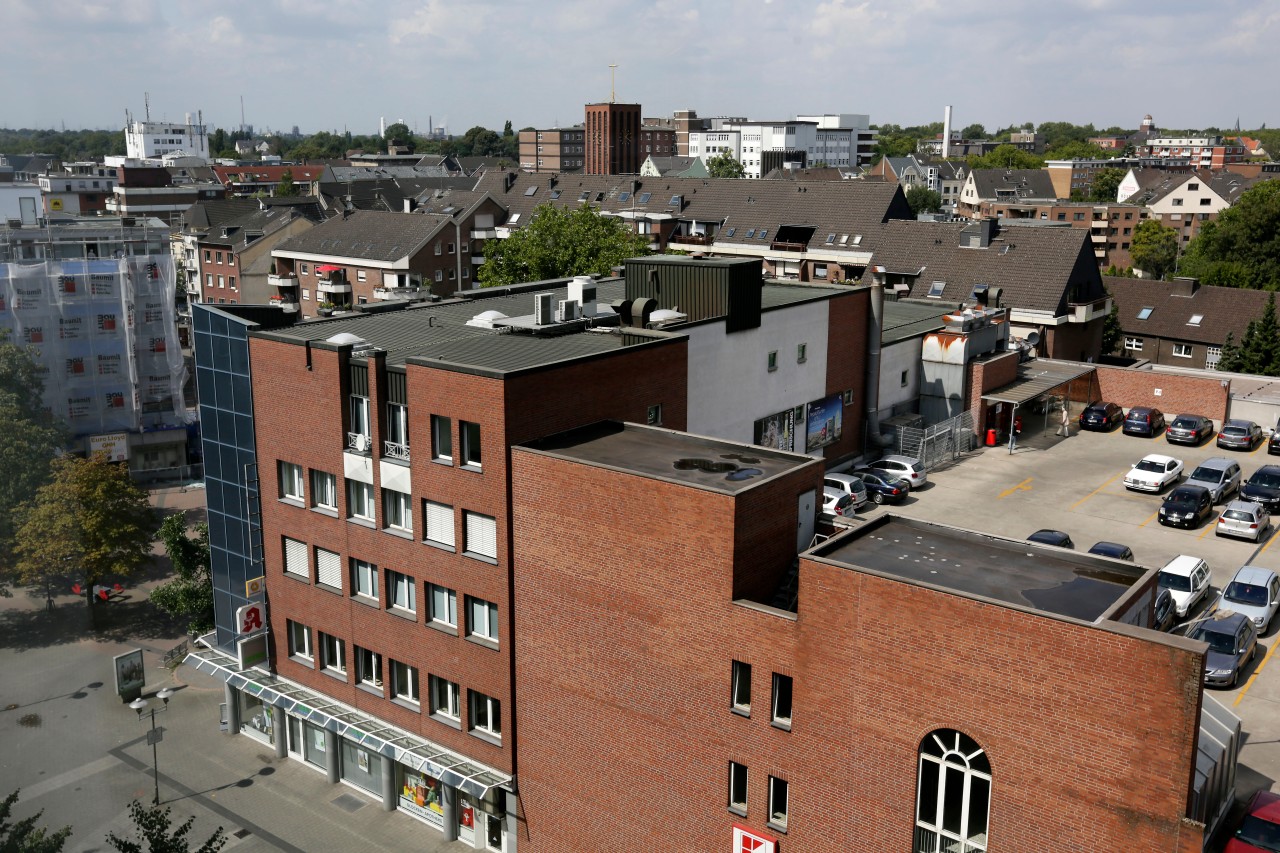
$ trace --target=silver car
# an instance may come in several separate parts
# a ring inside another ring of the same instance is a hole
[[[1232,580],[1224,589],[1217,604],[1217,611],[1233,611],[1249,618],[1257,629],[1259,635],[1265,634],[1280,604],[1280,577],[1273,570],[1246,565],[1237,570]]]
[[[1270,527],[1270,512],[1262,505],[1255,502],[1240,500],[1235,500],[1227,504],[1217,522],[1215,534],[1219,536],[1224,535],[1249,539],[1257,543]]]
[[[879,460],[869,463],[866,467],[872,470],[887,473],[897,478],[906,480],[914,490],[927,483],[927,477],[923,463],[918,459],[902,455],[888,455]]]
[[[1210,492],[1213,502],[1218,503],[1222,501],[1229,495],[1237,492],[1240,486],[1242,474],[1239,464],[1225,457],[1212,457],[1201,462],[1186,479],[1185,484],[1202,486]]]

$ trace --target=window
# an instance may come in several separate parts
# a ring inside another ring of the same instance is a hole
[[[216,257],[216,263],[221,264],[223,263],[223,251],[216,251],[215,255]]]
[[[942,295],[946,285],[946,281],[933,281],[927,294],[927,298],[940,298]]]
[[[909,379],[909,371],[903,370],[900,375],[900,387],[907,387]]]
[[[286,573],[299,577],[305,580],[309,580],[310,576],[307,545],[303,542],[285,537],[284,542],[284,569]]]
[[[1075,212],[1073,215],[1073,221],[1084,221],[1084,212]]]
[[[352,572],[352,589],[355,595],[378,600],[378,576],[376,567],[371,563],[353,558],[351,562]]]
[[[369,446],[370,430],[369,399],[363,396],[351,395],[350,399],[349,446],[357,450],[366,450]],[[363,447],[360,441],[361,437],[363,441]]]
[[[477,468],[482,467],[481,456],[480,425],[475,423],[460,421],[461,465]]]
[[[228,286],[232,289],[237,289],[236,280],[236,276],[228,276]]]
[[[413,578],[395,571],[387,570],[388,607],[395,608],[416,613],[415,582]]]
[[[312,469],[311,474],[312,504],[315,507],[335,511],[337,510],[336,494],[336,478],[333,474]]]
[[[769,813],[768,825],[786,831],[789,805],[788,800],[789,795],[788,784],[785,780],[769,775]]]
[[[1221,356],[1221,347],[1213,346],[1206,346],[1206,356],[1205,365],[1206,369],[1216,369]]]
[[[767,369],[770,373],[776,371],[778,367],[777,351],[769,351],[767,357]]]
[[[825,280],[828,276],[828,264],[814,264],[814,278]],[[833,234],[831,238],[835,238]]]
[[[380,691],[382,686],[381,659],[379,654],[356,645],[355,654],[358,681],[363,685],[376,688]]]
[[[384,523],[386,528],[412,533],[412,512],[411,495],[384,487],[383,496]]]
[[[299,273],[301,275],[307,275],[309,272],[309,265],[306,263],[301,263]]]
[[[443,281],[443,271],[439,269],[435,271],[434,278],[437,283]]]
[[[373,522],[375,518],[373,485],[352,480],[347,481],[348,517]]]
[[[424,508],[425,536],[427,541],[446,547],[453,551],[455,545],[455,536],[453,507],[445,504],[424,500]]]
[[[730,761],[729,766],[729,792],[728,807],[730,811],[743,816],[747,815],[748,791],[748,773],[745,765]]]
[[[464,511],[464,552],[472,555],[497,560],[496,520],[492,517],[469,511]]]
[[[211,288],[214,286],[214,281],[212,273],[206,273],[206,287]]]
[[[204,260],[207,264],[212,261],[211,250],[206,249],[204,252]]]
[[[1143,349],[1143,339],[1136,337],[1127,337],[1124,338],[1124,344],[1123,348],[1127,350],[1140,351]]]
[[[356,275],[356,280],[359,282],[363,282],[367,281],[367,270],[357,270]]]
[[[747,239],[755,237],[755,229],[753,228],[748,230],[745,236]]]
[[[1174,343],[1172,349],[1172,354],[1174,357],[1187,358],[1191,358],[1193,354],[1193,346],[1188,344]]]
[[[325,669],[344,674],[346,673],[345,646],[344,640],[321,632],[321,645],[322,665]]]
[[[438,460],[452,462],[452,447],[451,418],[435,415],[431,415],[432,446],[432,458]]]
[[[289,648],[290,657],[305,659],[309,662],[313,660],[313,654],[310,627],[291,620],[287,620]]]
[[[474,690],[469,690],[470,731],[500,739],[502,733],[501,724],[500,701]]]
[[[1199,202],[1201,206],[1209,206],[1211,203],[1211,199],[1207,198],[1202,198]]]
[[[1155,308],[1151,306],[1145,306],[1137,313],[1137,319],[1142,320],[1146,320],[1150,318]]]
[[[419,674],[417,668],[398,661],[392,660],[389,666],[392,683],[392,694],[395,699],[414,704],[419,704]]]
[[[736,231],[736,227],[729,227],[726,231],[726,237],[731,238],[733,237]]]
[[[1203,320],[1204,314],[1193,314],[1188,322],[1188,325],[1195,326],[1200,326]]]
[[[342,590],[342,561],[339,554],[320,548],[315,548],[316,578],[317,583],[328,586],[337,590]]]
[[[797,345],[797,363],[805,363],[807,360],[807,343],[802,343]]]
[[[460,722],[460,688],[458,684],[441,677],[433,675],[429,677],[430,703],[430,714],[445,717],[456,722]]]
[[[986,851],[991,783],[990,765],[982,749],[968,736],[954,730],[938,730],[929,735],[920,743],[916,831],[917,849],[946,849],[955,845],[970,851]]]
[[[662,423],[662,408],[661,404],[647,406],[646,424],[653,426],[660,426]]]
[[[751,706],[751,664],[734,660],[732,664],[731,677],[731,708],[749,717]]]
[[[763,240],[767,238],[768,233],[768,229],[761,229],[757,235],[759,239]]]
[[[1184,200],[1181,198],[1173,198],[1172,201],[1172,206],[1179,207],[1183,206]]]
[[[793,678],[789,676],[773,673],[772,715],[771,719],[772,723],[779,727],[790,729],[792,717],[792,700]]]
[[[467,610],[467,635],[497,643],[499,638],[499,631],[497,617],[497,604],[477,598],[466,596]]]
[[[278,463],[279,469],[279,482],[280,498],[299,501],[304,501],[304,492],[302,472],[302,466],[282,461]]]
[[[457,621],[456,594],[454,590],[434,584],[428,584],[428,591],[430,598],[429,608],[430,606],[429,618],[433,622],[456,629]]]
[[[1199,191],[1199,184],[1195,182],[1187,183],[1186,189],[1189,191]]]
[[[219,274],[217,277],[217,284],[219,288],[225,289],[225,280],[223,275]]]

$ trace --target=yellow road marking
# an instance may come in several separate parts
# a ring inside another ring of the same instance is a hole
[[[1007,497],[1018,491],[1030,491],[1032,487],[1029,485],[1034,478],[1027,478],[1017,485],[1002,492],[998,495],[999,500]]]
[[[1280,536],[1277,536],[1274,530],[1267,543],[1255,556],[1255,558],[1261,556]]]
[[[1073,510],[1078,506],[1104,489],[1117,478],[1121,474],[1115,474],[1094,490],[1070,506],[1069,510]]]
[[[1196,538],[1202,539],[1211,532],[1217,529],[1218,522],[1217,517],[1214,517],[1206,527],[1205,530]]]
[[[1280,636],[1273,638],[1273,644],[1268,650],[1262,661],[1255,669],[1254,673],[1250,676],[1245,685],[1241,690],[1232,706],[1238,706],[1254,682],[1278,647],[1280,647]]]
[[[1144,528],[1148,524],[1153,520],[1155,520],[1158,516],[1158,510],[1149,517],[1139,526]]]

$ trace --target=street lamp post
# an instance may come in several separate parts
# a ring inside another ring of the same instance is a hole
[[[162,707],[158,708],[149,707],[150,703],[145,698],[139,698],[129,703],[129,707],[135,710],[140,721],[144,716],[144,711],[149,711],[151,727],[147,738],[152,747],[153,753],[153,773],[155,788],[153,804],[158,805],[159,799],[157,744],[162,736],[163,730],[158,730],[155,721],[155,713],[167,711],[169,700],[175,691],[169,688],[164,688],[157,692],[156,697],[164,703]]]

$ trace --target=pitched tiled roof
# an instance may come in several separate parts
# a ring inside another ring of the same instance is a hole
[[[762,177],[766,180],[815,181],[837,181],[844,180],[850,175],[857,175],[857,170],[851,167],[847,168],[828,166],[814,168],[790,169],[777,166]]]
[[[354,259],[390,262],[410,256],[430,238],[443,224],[451,222],[451,217],[416,213],[412,214],[358,210],[345,217],[337,216],[282,243],[274,252],[284,254],[316,254]]]
[[[1048,172],[1041,169],[1018,169],[1012,170],[990,169],[976,169],[971,172],[979,198],[995,200],[1011,193],[1019,199],[1056,199],[1057,195]]]
[[[325,219],[318,200],[309,197],[305,199],[292,198],[287,201],[295,203],[258,204],[258,200],[252,198],[253,208],[225,219],[216,226],[209,228],[202,242],[231,246],[238,252],[251,242],[274,233],[292,221],[301,217],[317,223]],[[262,200],[280,202],[284,199]]]
[[[1237,343],[1241,340],[1249,323],[1262,315],[1268,296],[1268,292],[1224,287],[1200,286],[1189,296],[1173,296],[1175,284],[1171,282],[1106,276],[1103,281],[1114,297],[1122,330],[1127,334],[1156,336],[1167,339],[1191,341],[1220,346],[1230,332]],[[1138,319],[1139,312],[1148,307],[1153,309],[1146,320]],[[1200,317],[1197,325],[1191,325],[1191,319]]]
[[[273,183],[281,180],[285,171],[290,171],[294,181],[315,181],[323,172],[325,167],[319,166],[292,165],[292,166],[250,164],[241,166],[216,166],[212,167],[218,181],[225,185],[232,183],[261,182]]]
[[[1275,180],[1274,176],[1245,177],[1229,171],[1222,170],[1215,173],[1209,180],[1209,187],[1230,204],[1234,205],[1240,195],[1265,180]]]

